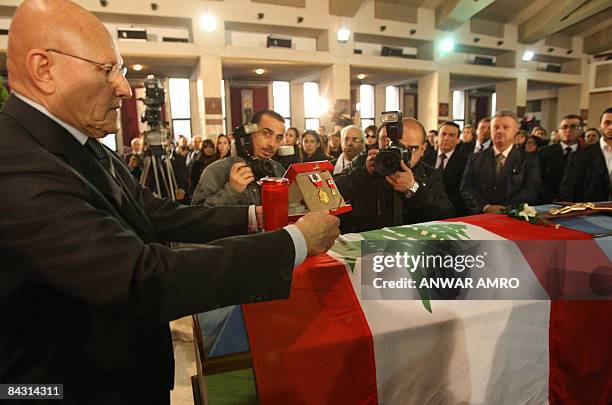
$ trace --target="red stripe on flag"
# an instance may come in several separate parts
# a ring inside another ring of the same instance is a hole
[[[549,403],[555,405],[612,404],[612,301],[552,301],[549,328]],[[534,225],[505,216],[488,214],[449,220],[469,223],[481,227],[509,240],[588,240],[592,237],[586,233],[563,228],[556,229],[552,226]],[[607,264],[609,269],[609,260],[594,242],[592,246],[587,246],[581,253],[569,252],[566,265],[580,270],[579,260],[584,260],[583,265]],[[530,266],[539,277],[545,272],[541,269],[547,265],[542,262],[535,249],[531,249],[522,243],[517,243]]]
[[[372,335],[347,273],[344,265],[327,255],[309,258],[293,272],[291,296],[286,300],[244,305],[243,312],[248,332],[260,403],[265,404],[294,404],[298,403],[317,404],[377,404],[376,373]]]

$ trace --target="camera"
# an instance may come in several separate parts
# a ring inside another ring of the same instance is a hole
[[[146,123],[149,128],[144,134],[144,141],[145,151],[151,150],[157,154],[165,153],[164,149],[172,137],[171,133],[165,129],[161,128],[162,121],[161,118],[161,109],[165,102],[165,91],[160,79],[152,75],[148,75],[143,82],[145,90],[145,97],[138,99],[145,104],[146,108],[141,117],[141,122]]]
[[[234,137],[235,146],[236,150],[236,154],[244,159],[253,172],[256,181],[267,176],[273,177],[275,174],[273,163],[271,159],[262,159],[256,156],[255,155],[252,134],[258,131],[258,125],[254,123],[244,124],[235,128],[232,132]]]
[[[374,162],[375,168],[377,173],[383,176],[389,176],[401,170],[401,160],[409,167],[412,155],[410,149],[405,148],[400,142],[403,131],[403,119],[401,111],[390,111],[381,113],[381,117],[382,125],[385,125],[387,135],[390,140],[390,145],[386,148],[379,151],[375,158]]]

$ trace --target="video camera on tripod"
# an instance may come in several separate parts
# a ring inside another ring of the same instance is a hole
[[[165,102],[165,91],[160,79],[149,74],[143,83],[145,90],[145,97],[137,99],[144,103],[146,108],[141,117],[141,122],[146,123],[149,129],[144,132],[144,151],[145,159],[140,182],[142,186],[155,186],[150,187],[156,196],[161,197],[167,196],[176,201],[177,194],[185,194],[178,187],[172,166],[171,157],[172,134],[167,129],[162,128],[161,109]],[[154,176],[150,182],[149,178],[151,170]]]

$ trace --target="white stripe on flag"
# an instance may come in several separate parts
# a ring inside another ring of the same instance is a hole
[[[549,359],[548,339],[550,308],[550,301],[432,301],[432,313],[427,312],[420,301],[359,300],[373,336],[379,404],[402,404],[459,403],[487,404],[546,403],[548,395]],[[469,240],[501,240],[505,239],[480,227],[463,223]],[[347,270],[358,297],[361,296],[360,260],[357,261],[354,271]],[[506,265],[530,269],[518,248],[507,259]],[[359,235],[344,235],[344,240],[353,241],[364,239]],[[419,224],[419,228],[440,223]]]

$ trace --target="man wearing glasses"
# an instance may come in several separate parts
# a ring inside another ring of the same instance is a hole
[[[582,133],[583,129],[583,123],[581,117],[574,115],[566,115],[561,121],[559,127],[560,143],[543,147],[538,150],[538,160],[543,183],[543,187],[541,193],[541,203],[550,203],[558,198],[559,188],[567,166],[568,160],[572,158],[578,149],[578,140]]]
[[[364,150],[365,138],[363,130],[355,125],[349,125],[341,129],[341,141],[342,153],[336,162],[333,172],[333,174],[338,174],[351,168],[351,162]]]
[[[338,235],[338,220],[330,215],[309,213],[295,224],[276,231],[249,235],[250,207],[192,207],[157,198],[133,178],[123,160],[97,140],[117,130],[117,117],[122,99],[132,97],[118,50],[107,29],[95,16],[74,3],[63,0],[25,0],[17,9],[12,18],[8,43],[9,84],[13,92],[0,113],[0,194],[3,198],[0,225],[0,384],[63,384],[63,404],[169,404],[174,372],[172,342],[168,322],[186,315],[224,306],[289,297],[293,268],[307,256],[327,251]],[[191,248],[170,249],[166,242],[205,243]]]
[[[406,118],[403,121],[403,132],[400,141],[404,147],[411,150],[410,166],[401,161],[401,170],[392,175],[383,177],[376,172],[374,161],[379,149],[373,149],[359,156],[354,163],[354,167],[334,178],[343,197],[353,205],[353,211],[342,220],[342,232],[358,232],[390,226],[416,223],[452,217],[454,213],[453,207],[445,191],[441,173],[422,161],[426,136],[425,128],[416,119]]]
[[[252,170],[241,157],[235,155],[225,159],[219,160],[210,165],[204,170],[192,197],[192,204],[210,207],[222,205],[261,205],[260,187],[256,182],[255,176]],[[284,117],[271,110],[262,110],[255,113],[252,121],[258,125],[259,130],[252,134],[253,146],[255,156],[260,159],[267,159],[274,167],[275,176],[282,177],[285,170],[279,162],[271,159],[274,155],[283,141],[285,132]]]

